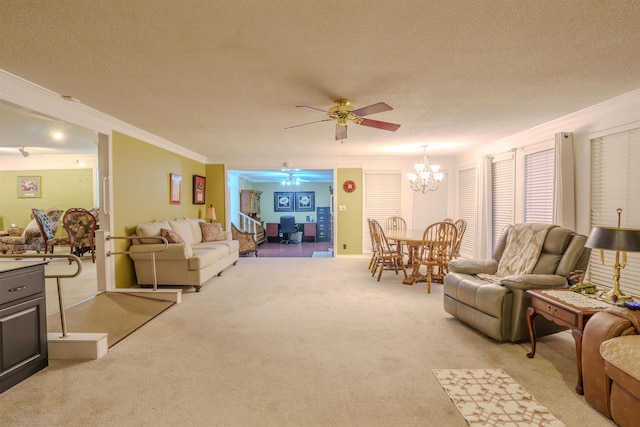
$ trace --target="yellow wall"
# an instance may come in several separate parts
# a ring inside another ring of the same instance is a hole
[[[65,211],[70,208],[84,208],[89,210],[94,207],[93,182],[93,169],[77,169],[12,171],[0,171],[0,229],[5,229],[14,224],[19,227],[24,227],[30,222],[31,208],[38,208],[42,210],[53,207],[59,208]],[[17,177],[36,176],[41,177],[41,198],[18,198],[17,187]],[[60,226],[58,231],[64,234],[64,229]]]
[[[226,199],[225,192],[226,192],[225,179],[226,173],[224,165],[220,164],[207,164],[205,168],[207,177],[205,194],[206,206],[212,205],[215,209],[217,219],[212,222],[220,223],[224,229],[226,227],[226,216],[225,203]]]
[[[335,186],[337,195],[335,208],[334,212],[336,216],[338,227],[335,245],[335,250],[337,254],[362,254],[362,219],[363,213],[362,194],[362,169],[358,168],[343,168],[337,170],[337,181]],[[352,180],[356,185],[356,190],[351,193],[344,192],[343,183],[348,180]],[[340,210],[340,206],[346,207],[346,210]]]
[[[205,165],[120,133],[114,131],[112,140],[113,190],[113,200],[114,236],[131,235],[135,233],[137,224],[157,220],[187,217],[194,218],[204,218],[206,205],[193,205],[192,200],[192,189],[193,175],[207,176]],[[117,288],[134,286],[136,284],[133,263],[127,255],[114,256],[116,283]],[[181,203],[173,206],[170,202],[170,177],[172,173],[182,176]],[[129,242],[115,240],[115,251],[127,250]],[[207,205],[209,192],[215,187],[213,180],[207,179]]]

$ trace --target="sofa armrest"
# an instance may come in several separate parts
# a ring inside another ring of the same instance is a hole
[[[495,274],[498,267],[498,262],[494,260],[455,259],[449,262],[449,271],[451,272],[465,274],[476,274],[480,273],[489,274]]]
[[[640,333],[640,312],[631,310],[627,308],[616,306],[611,306],[613,307],[606,308],[605,311],[627,320],[631,322],[635,329],[636,333]]]
[[[151,251],[160,251],[162,252],[155,252],[155,257],[157,261],[164,260],[187,260],[193,256],[193,251],[191,245],[182,243],[176,244],[168,244],[166,250],[162,251],[164,247],[164,244],[155,244],[151,243],[149,244],[137,244],[131,245],[129,249],[130,255],[133,260],[150,260],[152,255]]]
[[[562,288],[568,286],[567,278],[563,276],[548,274],[522,274],[520,275],[515,275],[507,276],[501,279],[500,284],[507,287],[514,289],[528,290],[531,289],[549,289]]]

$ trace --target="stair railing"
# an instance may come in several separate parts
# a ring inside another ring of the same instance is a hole
[[[240,231],[252,233],[256,242],[261,241],[258,237],[258,226],[261,225],[261,222],[239,211],[239,227]]]
[[[168,246],[168,242],[166,238],[159,236],[151,236],[149,237],[144,237],[145,240],[154,239],[162,241],[164,245],[162,249],[156,250],[136,251],[137,254],[143,254],[150,253],[151,257],[153,277],[153,290],[156,291],[158,290],[157,285],[157,278],[156,265],[155,254],[157,253],[164,252]],[[107,234],[105,237],[105,240],[135,240],[140,239],[140,236],[111,236]],[[126,255],[130,254],[130,251],[125,251],[113,252],[109,250],[106,253],[107,258],[112,255]]]

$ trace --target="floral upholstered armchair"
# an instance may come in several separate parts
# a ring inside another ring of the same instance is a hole
[[[88,210],[81,208],[71,208],[65,212],[62,222],[64,227],[68,234],[68,243],[70,247],[70,252],[78,256],[82,256],[86,252],[90,252],[92,256],[92,262],[95,262],[95,249],[94,238],[97,221],[95,216]]]
[[[55,208],[50,208],[43,211],[33,208],[31,217],[34,219],[24,228],[10,229],[8,236],[0,237],[0,250],[4,255],[8,252],[16,254],[34,250],[38,253],[42,252],[47,253],[49,241],[54,239],[59,226],[60,218],[63,210]]]
[[[258,256],[258,250],[256,241],[254,235],[251,233],[240,231],[232,222],[231,226],[232,230],[232,239],[239,241],[239,254],[242,255],[254,252],[256,257]]]

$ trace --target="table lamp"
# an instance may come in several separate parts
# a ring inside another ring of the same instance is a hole
[[[623,294],[620,290],[620,271],[627,265],[627,251],[640,252],[640,229],[620,228],[620,221],[622,209],[617,209],[618,217],[618,225],[616,228],[610,227],[594,227],[591,232],[584,246],[596,249],[600,249],[600,255],[601,263],[605,266],[604,250],[611,250],[615,251],[615,260],[613,266],[613,289],[603,296],[614,302],[621,301],[631,301],[633,297]],[[622,252],[622,260],[619,258]]]
[[[205,218],[206,220],[210,220],[210,222],[212,222],[217,219],[215,211],[215,208],[211,205],[206,209]]]

